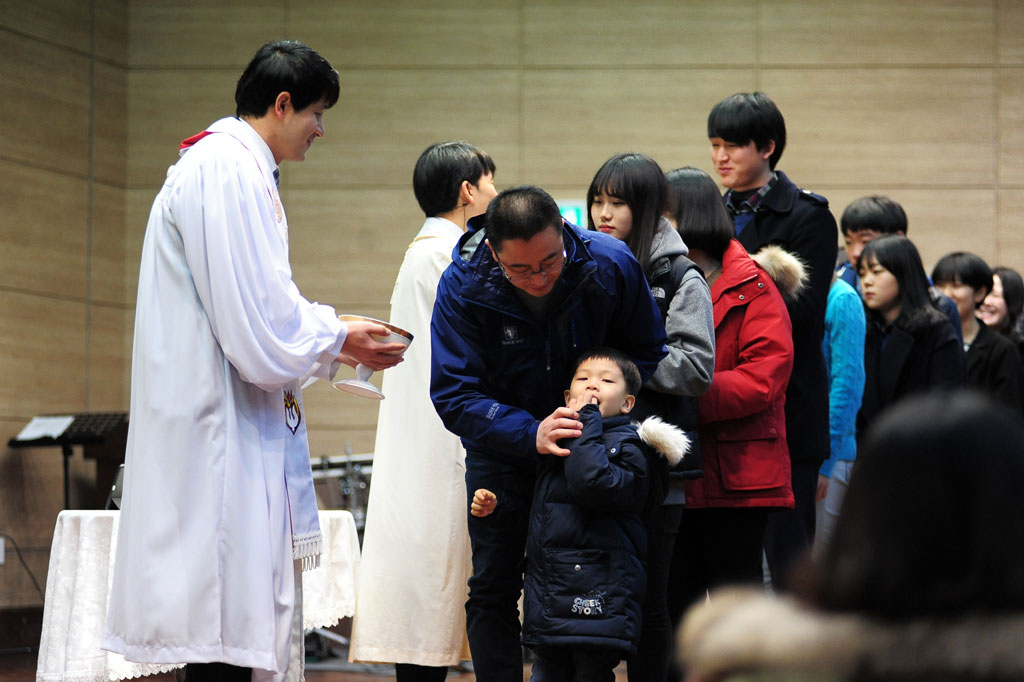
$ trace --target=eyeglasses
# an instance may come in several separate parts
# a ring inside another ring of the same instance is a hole
[[[545,280],[560,273],[566,262],[567,256],[566,252],[563,248],[560,260],[555,254],[545,261],[551,262],[542,262],[541,266],[538,270],[534,271],[527,266],[513,266],[517,270],[511,273],[507,270],[496,253],[494,255],[503,274],[507,280],[514,284],[526,282],[536,277],[543,277]]]

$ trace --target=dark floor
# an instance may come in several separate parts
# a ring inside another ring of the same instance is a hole
[[[306,682],[387,682],[395,679],[392,666],[370,666],[349,664],[337,659],[314,663],[309,663],[306,672]],[[0,682],[35,682],[37,653],[17,653],[15,654],[0,654]],[[453,668],[449,673],[448,680],[455,682],[475,682],[476,678],[472,672]],[[147,682],[174,682],[174,675],[157,675],[141,679]],[[621,664],[616,671],[616,682],[626,681],[625,666]],[[322,666],[346,667],[346,670],[320,670]],[[524,680],[529,680],[529,664],[524,669]]]

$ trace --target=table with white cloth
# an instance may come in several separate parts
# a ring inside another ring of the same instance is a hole
[[[36,678],[38,682],[105,682],[139,677],[180,668],[183,664],[145,664],[129,662],[120,655],[100,649],[114,564],[119,511],[65,510],[58,515],[53,538],[47,577],[42,628]],[[318,513],[324,540],[319,568],[302,573],[303,607],[303,624],[306,629],[328,627],[355,613],[355,579],[360,553],[356,527],[350,511],[324,510]]]

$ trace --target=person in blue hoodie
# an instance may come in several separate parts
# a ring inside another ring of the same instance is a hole
[[[553,682],[614,680],[614,669],[622,658],[635,654],[640,636],[646,576],[645,564],[647,540],[645,515],[659,507],[666,491],[653,474],[653,459],[659,452],[671,465],[681,461],[689,442],[681,429],[651,416],[639,427],[628,417],[641,384],[639,369],[627,356],[611,348],[595,348],[582,356],[564,397],[566,406],[578,413],[583,424],[582,435],[568,442],[569,456],[539,458],[537,480],[530,517],[524,601],[523,643],[535,651],[532,682]],[[493,491],[477,489],[470,507],[473,516],[484,518],[502,505]]]
[[[639,265],[625,244],[605,234],[585,232],[563,220],[555,200],[539,187],[525,186],[502,191],[491,203],[483,219],[472,219],[439,283],[431,325],[432,360],[431,399],[446,428],[461,437],[466,448],[466,492],[484,488],[494,491],[503,502],[501,511],[488,520],[468,517],[473,560],[467,605],[467,632],[477,677],[491,681],[522,681],[522,658],[518,601],[522,589],[528,519],[533,492],[537,457],[569,455],[557,441],[582,435],[578,411],[564,405],[563,388],[568,384],[580,355],[589,348],[605,345],[619,349],[638,365],[642,380],[650,376],[666,352],[664,324]]]

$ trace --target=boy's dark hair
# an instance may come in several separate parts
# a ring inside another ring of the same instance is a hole
[[[908,224],[906,213],[900,204],[886,196],[873,195],[859,198],[850,203],[845,209],[841,218],[840,225],[842,234],[856,233],[867,230],[879,232],[883,234],[907,234]]]
[[[446,213],[457,208],[460,188],[464,180],[476,187],[484,173],[494,174],[496,169],[495,163],[489,155],[466,141],[451,141],[432,145],[423,151],[416,163],[413,176],[413,187],[416,198],[427,218]]]
[[[340,90],[338,74],[325,58],[307,46],[297,41],[275,41],[263,45],[248,64],[238,81],[235,94],[236,116],[261,118],[274,103],[279,93],[289,92],[294,110],[301,111],[312,104],[323,99],[328,109],[338,101]]]
[[[496,252],[500,252],[502,244],[507,240],[519,239],[528,240],[545,230],[553,227],[561,231],[562,217],[557,203],[547,192],[536,186],[527,185],[503,190],[490,203],[486,213],[486,236],[491,246]]]
[[[648,155],[636,153],[620,153],[608,159],[596,173],[587,192],[587,209],[588,229],[596,230],[590,209],[595,196],[601,192],[625,201],[632,213],[632,228],[625,241],[646,274],[650,275],[652,246],[659,222],[665,210],[668,191],[666,180],[662,170],[655,160]]]
[[[624,377],[628,393],[636,397],[642,386],[642,380],[640,372],[633,360],[624,353],[616,349],[608,347],[595,347],[580,355],[573,369],[572,374],[574,376],[579,367],[586,361],[592,359],[609,359],[618,366]]]
[[[772,140],[776,145],[769,159],[770,168],[774,171],[786,145],[786,131],[784,119],[776,104],[763,92],[736,93],[714,105],[708,117],[707,131],[709,138],[717,137],[734,144],[745,145],[753,141],[758,150],[765,150]]]
[[[945,315],[933,306],[929,290],[929,283],[918,251],[909,239],[901,235],[887,235],[872,240],[866,244],[858,262],[858,275],[863,277],[863,273],[874,261],[887,270],[896,278],[899,288],[900,304],[901,312],[894,325],[912,333],[938,320],[945,320]],[[880,320],[882,315],[876,311],[869,309],[865,311],[869,319]]]
[[[948,283],[967,285],[976,291],[984,291],[986,295],[992,290],[993,282],[991,269],[984,260],[975,254],[966,252],[953,252],[942,257],[933,268],[932,277],[933,282],[937,285]],[[975,304],[976,308],[980,306],[980,302]]]
[[[670,190],[670,211],[674,218],[680,235],[688,248],[701,250],[717,260],[721,260],[734,234],[734,225],[726,210],[717,186],[714,181],[705,171],[692,167],[683,167],[669,171],[666,175]]]

